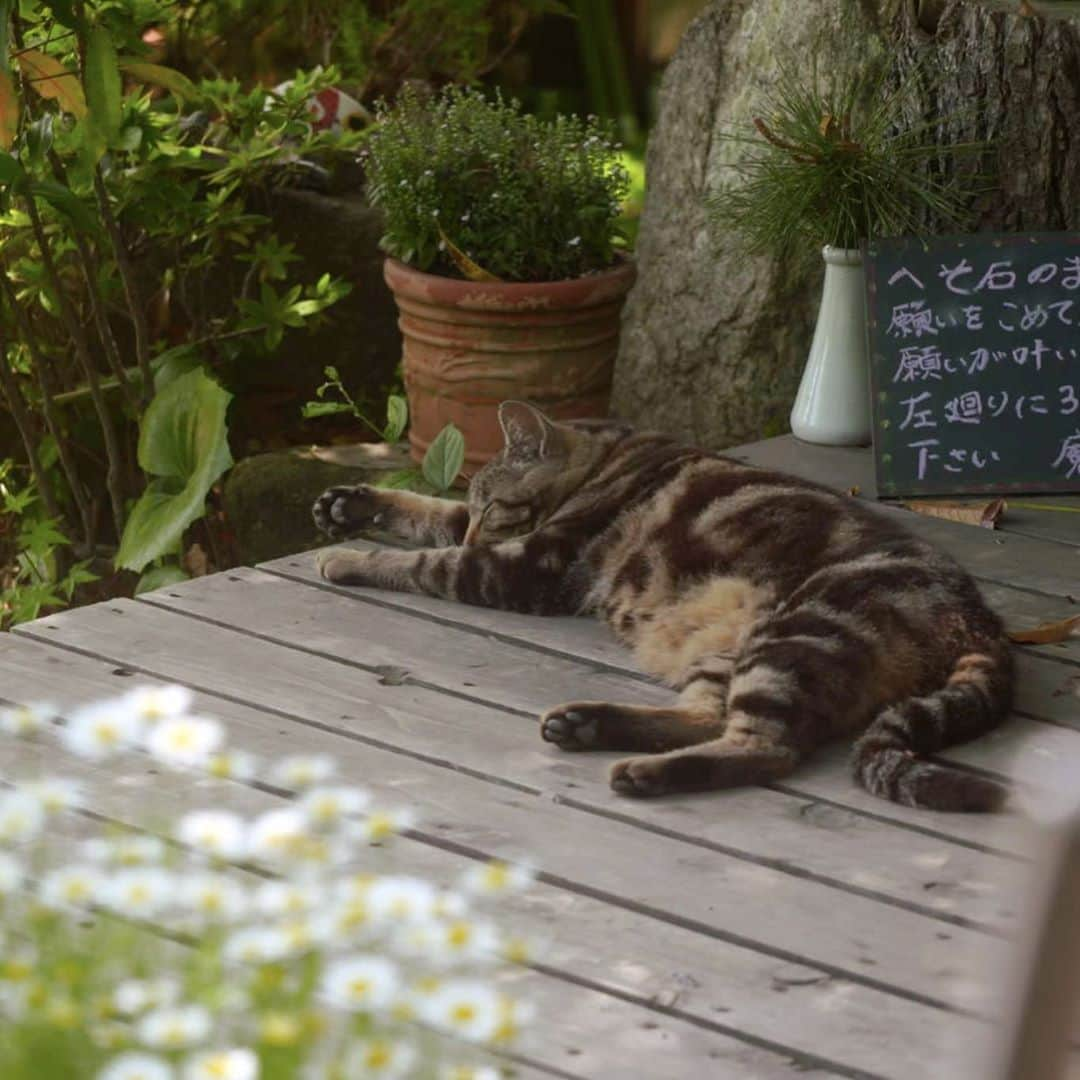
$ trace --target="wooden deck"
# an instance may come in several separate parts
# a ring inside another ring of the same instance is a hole
[[[990,972],[1006,960],[1027,877],[1030,829],[1019,815],[953,816],[908,810],[867,796],[848,777],[843,746],[824,753],[785,783],[721,794],[642,802],[617,798],[606,785],[608,754],[563,754],[538,739],[536,714],[565,699],[666,700],[598,623],[505,614],[397,594],[333,587],[316,578],[313,555],[305,554],[39,620],[0,638],[0,694],[12,703],[47,697],[65,706],[121,691],[133,677],[187,684],[205,711],[228,722],[234,744],[267,754],[326,751],[336,755],[345,774],[391,804],[415,807],[421,825],[396,848],[401,865],[443,876],[480,857],[528,855],[544,869],[536,889],[510,902],[507,918],[549,943],[540,963],[519,978],[539,1013],[521,1049],[522,1077],[658,1080],[823,1076],[949,1079],[974,1075],[1001,992]],[[1080,515],[1014,505],[999,532],[957,525],[886,507],[965,563],[1012,626],[1045,622],[1080,611]],[[1017,717],[997,733],[944,756],[1037,787],[1052,774],[1080,777],[1080,640],[1022,649]],[[49,763],[82,774],[94,790],[94,812],[146,828],[207,795],[181,776],[154,773],[148,758],[144,776],[69,760]],[[807,447],[780,438],[731,452],[845,488],[873,489],[868,453]],[[238,783],[216,782],[219,800],[249,811],[276,803],[274,794]],[[1046,497],[1029,504],[1080,507],[1080,498]]]

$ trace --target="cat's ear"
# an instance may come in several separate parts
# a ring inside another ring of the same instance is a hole
[[[561,446],[558,430],[553,422],[537,408],[525,402],[511,400],[503,402],[498,408],[498,417],[507,449],[516,455],[541,458],[555,454]]]

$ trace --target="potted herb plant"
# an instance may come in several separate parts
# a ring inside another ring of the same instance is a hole
[[[709,205],[715,229],[722,240],[734,239],[750,253],[767,251],[793,258],[820,251],[825,263],[824,288],[812,345],[791,415],[792,433],[807,442],[837,445],[863,445],[870,442],[870,399],[862,245],[872,238],[926,232],[929,226],[960,225],[974,185],[962,182],[949,160],[982,152],[983,144],[949,144],[940,121],[908,123],[904,88],[890,88],[881,70],[868,75],[843,71],[827,81],[814,71],[807,80],[787,66],[761,103],[753,122],[757,133],[727,136],[746,150],[734,166],[735,181],[710,195]]]
[[[507,398],[528,399],[561,418],[606,414],[623,301],[635,277],[634,263],[620,251],[618,217],[629,180],[606,131],[596,120],[562,116],[547,122],[522,112],[518,103],[470,89],[450,88],[430,100],[408,87],[392,108],[382,108],[364,151],[370,198],[385,214],[385,278],[396,298],[404,341],[403,370],[411,417],[410,444],[417,461],[444,425],[453,423],[466,435],[466,471],[473,471],[503,445],[496,409]]]

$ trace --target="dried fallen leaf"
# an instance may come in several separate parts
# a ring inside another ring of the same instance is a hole
[[[1008,506],[1003,499],[999,498],[985,502],[916,501],[904,503],[906,508],[920,514],[987,528],[993,529],[1006,510]]]
[[[497,282],[502,280],[477,264],[463,251],[454,244],[447,236],[440,226],[438,230],[441,239],[444,244],[451,259],[468,280]]]
[[[1028,630],[1008,631],[1008,636],[1012,642],[1031,644],[1047,644],[1065,641],[1072,636],[1074,630],[1080,628],[1080,615],[1075,615],[1060,621],[1044,624]]]
[[[845,490],[847,495],[853,497],[857,497],[860,493],[861,489],[857,484]]]

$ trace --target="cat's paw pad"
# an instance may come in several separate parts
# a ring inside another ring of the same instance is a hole
[[[615,763],[610,772],[610,784],[613,790],[622,795],[641,798],[654,797],[666,793],[670,788],[665,776],[664,766],[661,762],[648,758],[631,758]]]
[[[578,750],[589,749],[595,746],[599,732],[599,725],[596,717],[572,708],[562,707],[547,712],[541,719],[541,737],[565,750]]]
[[[381,516],[377,490],[367,485],[343,486],[332,487],[321,494],[313,504],[312,513],[317,528],[331,537],[340,537],[367,527],[379,525]]]

